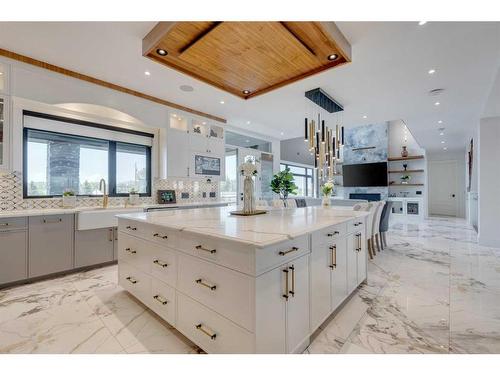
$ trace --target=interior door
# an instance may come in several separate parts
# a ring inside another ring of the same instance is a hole
[[[453,160],[448,161],[433,161],[429,163],[429,213],[432,215],[457,216],[457,195],[458,191],[457,174],[457,162]]]

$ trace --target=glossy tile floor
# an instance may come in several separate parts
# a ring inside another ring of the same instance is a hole
[[[500,251],[478,246],[475,233],[463,220],[434,218],[421,224],[394,224],[388,238],[390,246],[369,263],[369,280],[331,321],[324,323],[305,353],[500,353]],[[148,310],[116,285],[116,266],[112,266],[0,291],[0,353],[198,353],[196,346]]]

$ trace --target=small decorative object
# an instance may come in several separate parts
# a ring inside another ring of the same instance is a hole
[[[62,200],[63,206],[63,208],[72,208],[76,207],[76,196],[74,191],[70,190],[67,190],[63,192]]]
[[[129,202],[131,205],[135,205],[139,203],[139,194],[136,190],[135,188],[131,188],[129,192]]]
[[[402,175],[401,178],[401,183],[404,184],[408,184],[410,179],[410,176],[408,175]]]
[[[401,156],[405,158],[408,157],[408,153],[407,146],[402,146]]]
[[[330,206],[331,204],[331,195],[333,191],[334,186],[333,181],[328,181],[322,186],[321,190],[323,195],[322,200],[322,205],[325,206]]]
[[[293,175],[288,167],[281,171],[275,175],[274,175],[272,180],[270,186],[273,192],[278,194],[283,201],[285,208],[286,206],[286,201],[289,194],[295,194],[298,188],[295,184]]]
[[[408,164],[406,163],[403,164],[404,171],[406,171],[408,166]]]
[[[257,175],[257,168],[255,164],[247,161],[245,163],[241,164],[239,169],[241,174],[244,178],[243,185],[243,208],[242,213],[249,215],[254,214],[256,210],[256,206],[254,188],[254,184],[253,177]]]
[[[201,126],[197,125],[196,124],[193,128],[193,132],[199,134],[201,134],[202,131]]]

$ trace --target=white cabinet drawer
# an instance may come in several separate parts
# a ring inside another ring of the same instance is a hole
[[[317,231],[312,234],[312,246],[313,250],[316,246],[334,241],[339,238],[345,236],[347,233],[347,227],[346,223],[342,223]]]
[[[176,286],[177,278],[177,253],[173,250],[163,247],[157,246],[150,244],[149,247],[151,267],[151,275],[170,285],[174,287]]]
[[[118,242],[118,259],[124,261],[146,273],[151,275],[152,263],[150,245],[145,241],[123,233],[119,233]]]
[[[188,254],[234,269],[247,274],[253,274],[254,256],[253,247],[229,241],[218,239],[214,239],[207,236],[197,236],[183,233],[185,234],[179,234],[177,248]]]
[[[353,233],[355,232],[364,231],[365,227],[365,218],[355,218],[347,223],[347,233]]]
[[[147,223],[143,223],[131,220],[123,219],[119,219],[119,231],[127,234],[145,239],[156,243],[162,245],[170,246],[171,247],[175,247],[176,236],[175,232],[167,229],[160,226],[152,225]]]
[[[12,218],[0,218],[0,231],[13,230],[22,229],[27,228],[27,218],[25,217],[16,217]]]
[[[153,311],[157,313],[161,317],[165,320],[172,325],[175,325],[176,301],[175,289],[163,282],[159,280],[152,276],[151,281],[151,289],[149,305]]]
[[[214,310],[250,331],[254,331],[253,316],[253,310],[255,303],[255,295],[254,278],[246,275],[226,268],[191,256],[183,255],[179,255],[178,262],[179,276],[178,285],[178,289],[192,298]]]
[[[242,328],[204,306],[181,293],[177,293],[178,313],[176,328],[208,353],[217,353],[221,354],[230,353],[252,353],[255,351],[254,346],[254,336]]]
[[[304,235],[288,241],[283,242],[277,245],[270,246],[262,249],[255,249],[256,259],[256,274],[259,275],[279,265],[287,262],[290,260],[310,252],[308,235]]]
[[[150,293],[151,293],[151,276],[150,276],[139,270],[135,267],[123,261],[119,262],[119,274],[118,276],[119,284],[133,295],[142,302],[148,305]]]

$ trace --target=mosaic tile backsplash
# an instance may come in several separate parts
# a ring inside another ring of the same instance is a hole
[[[209,202],[219,200],[219,193],[218,182],[208,182],[204,180],[200,180],[194,181],[186,179],[172,180],[154,179],[152,189],[152,197],[140,197],[140,204],[157,204],[157,190],[171,189],[176,191],[177,202],[184,202],[188,203],[204,201]],[[0,176],[0,211],[13,210],[54,208],[62,208],[62,198],[47,198],[23,199],[23,195],[22,172],[15,171]],[[77,197],[77,207],[95,207],[100,206],[102,202],[102,198],[98,197]],[[124,206],[128,198],[126,197],[109,197],[109,206],[113,207]],[[181,198],[182,194],[189,198]]]

